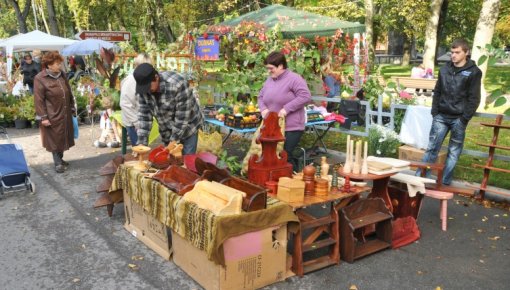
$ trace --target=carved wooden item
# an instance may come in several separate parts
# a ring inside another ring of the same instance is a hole
[[[266,181],[272,180],[274,181],[278,181],[280,177],[292,177],[292,165],[287,162],[287,152],[282,151],[278,157],[276,151],[278,142],[284,141],[285,137],[282,135],[280,127],[278,123],[278,115],[274,112],[270,112],[264,122],[264,124],[260,131],[260,135],[257,138],[256,142],[262,144],[262,153],[260,157],[256,155],[252,155],[249,160],[248,171],[248,180],[263,187]]]
[[[267,208],[266,207],[267,201],[267,191],[266,189],[241,178],[231,176],[228,171],[224,169],[220,169],[213,164],[206,162],[198,157],[195,161],[195,166],[199,174],[201,174],[202,178],[210,181],[214,181],[228,186],[238,190],[244,192],[242,210],[249,212]]]
[[[203,180],[196,183],[193,189],[184,195],[183,199],[192,202],[196,203],[198,207],[209,210],[218,216],[226,215],[239,214],[241,213],[243,198],[246,195],[242,192],[222,184],[216,182],[212,182],[205,180]]]
[[[152,178],[159,181],[171,190],[178,194],[182,196],[187,192],[193,189],[195,183],[201,179],[200,176],[194,173],[189,170],[179,166],[172,165],[167,169],[159,172],[155,174]]]
[[[391,247],[392,237],[392,214],[386,206],[384,201],[380,198],[369,199],[361,199],[346,207],[341,210],[340,219],[341,255],[344,260],[350,263],[357,259],[381,250]],[[375,226],[375,237],[369,237],[364,235],[364,228]]]

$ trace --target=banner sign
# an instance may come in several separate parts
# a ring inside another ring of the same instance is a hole
[[[218,60],[219,60],[219,51],[220,45],[219,41],[213,38],[214,37],[209,37],[206,39],[202,38],[204,37],[200,37],[196,39],[195,52],[195,56],[197,60],[213,61]]]

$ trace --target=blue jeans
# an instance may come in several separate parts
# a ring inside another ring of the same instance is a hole
[[[468,126],[462,122],[460,118],[454,119],[445,118],[440,113],[433,118],[432,126],[429,137],[429,142],[428,147],[423,157],[422,162],[435,163],[436,161],[443,142],[448,132],[451,132],[450,138],[448,146],[448,151],[443,173],[443,178],[442,183],[446,185],[451,184],[453,177],[453,171],[463,149],[466,127]],[[419,168],[416,173],[418,177],[421,173],[421,171]],[[426,176],[430,176],[430,170],[429,169]]]
[[[131,145],[133,146],[137,145],[138,136],[137,135],[137,131],[135,127],[133,126],[128,126],[127,128],[126,126],[127,133],[130,139]]]
[[[197,149],[198,137],[198,132],[196,132],[185,140],[181,140],[181,142],[183,145],[183,149],[182,154],[185,155],[195,154]]]

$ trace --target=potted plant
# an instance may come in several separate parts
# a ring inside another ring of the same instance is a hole
[[[20,100],[18,104],[17,109],[16,116],[14,120],[16,129],[24,129],[28,127],[35,118],[35,109],[33,97],[25,97]]]
[[[5,127],[10,127],[13,121],[13,111],[11,107],[7,106],[3,106],[1,107],[0,108],[0,126]]]

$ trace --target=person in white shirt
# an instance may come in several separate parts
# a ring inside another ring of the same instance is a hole
[[[121,83],[121,91],[120,102],[122,122],[127,131],[129,137],[132,145],[136,145],[138,140],[137,134],[138,120],[138,111],[139,105],[138,100],[136,94],[136,81],[131,72]],[[134,63],[134,68],[143,63],[147,63],[151,64],[152,60],[146,53],[141,53],[135,58]]]

